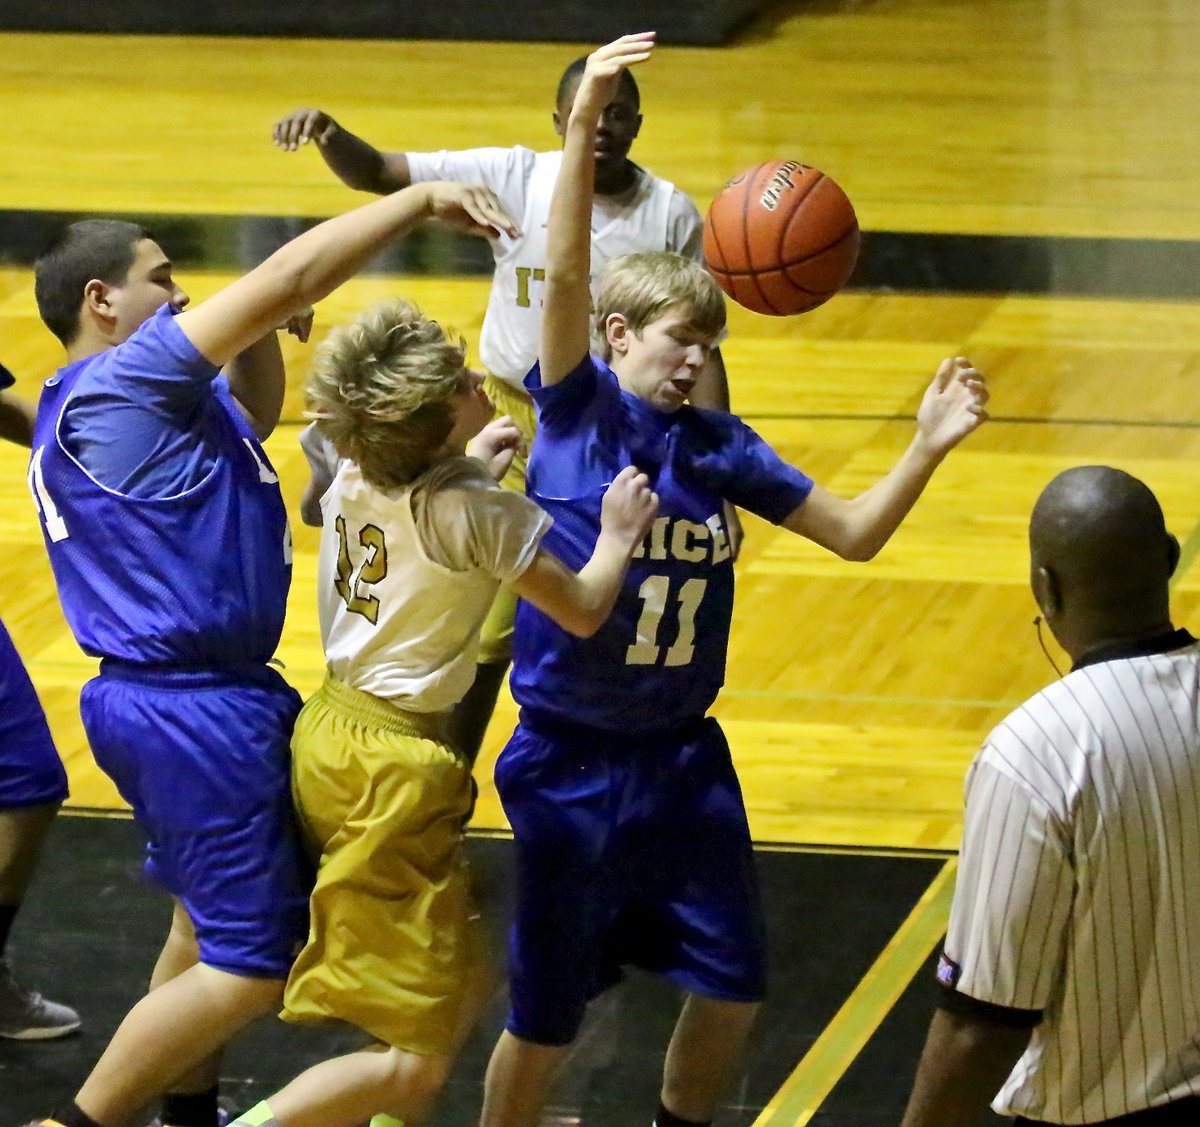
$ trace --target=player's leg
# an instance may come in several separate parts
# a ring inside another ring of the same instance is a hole
[[[47,832],[59,809],[60,804],[56,801],[37,805],[0,809],[0,910],[11,906],[14,911],[23,899],[28,888]],[[0,932],[0,955],[4,954],[3,941],[7,939],[7,932]]]
[[[79,1028],[81,1021],[77,1012],[67,1006],[47,1000],[40,993],[22,986],[13,975],[7,953],[8,939],[22,903],[39,855],[44,837],[59,808],[55,803],[0,811],[0,1038],[22,1040],[47,1039],[65,1035]]]
[[[382,1113],[400,1119],[406,1127],[413,1127],[427,1119],[450,1071],[452,1060],[449,1056],[425,1056],[394,1049],[383,1048],[347,1054],[311,1067],[277,1093],[233,1121],[229,1127],[252,1127],[267,1114],[281,1127],[355,1127]]]
[[[486,1075],[481,1127],[536,1127],[549,1096],[557,1071],[570,1050],[570,1045],[544,1045],[522,1039],[506,1029],[502,1033],[492,1053]]]
[[[114,1127],[197,1069],[248,1023],[277,1009],[294,948],[306,931],[308,872],[294,829],[289,793],[288,741],[299,702],[295,693],[270,669],[257,672],[114,676],[103,674],[86,686],[80,707],[96,759],[117,784],[149,836],[147,872],[183,903],[187,915],[177,913],[159,972],[165,979],[132,1008],[71,1107],[54,1115],[69,1127],[90,1121]],[[194,925],[197,960],[188,966]]]
[[[662,790],[656,804],[648,791],[642,806],[653,816],[653,836],[639,844],[639,852],[650,864],[644,883],[653,893],[634,923],[645,935],[671,937],[656,945],[652,938],[643,944],[644,965],[660,971],[685,989],[685,1002],[672,1037],[665,1064],[657,1127],[711,1123],[736,1075],[765,986],[765,927],[759,898],[757,877],[742,797],[725,738],[715,721],[707,720],[672,748],[661,748],[661,761],[668,764],[673,785]]]
[[[304,1072],[281,1091],[240,1116],[228,1127],[256,1127],[268,1116],[284,1127],[335,1127],[344,1123],[355,1127],[371,1118],[372,1127],[414,1127],[427,1120],[445,1083],[457,1053],[473,1028],[496,981],[490,954],[481,946],[474,966],[465,970],[463,999],[449,1052],[439,1055],[415,1054],[381,1045],[323,1062]]]
[[[665,1061],[660,1112],[656,1119],[656,1127],[678,1127],[682,1124],[706,1124],[712,1121],[741,1064],[749,1035],[759,1004],[752,1002],[733,1002],[688,994],[673,1033]]]
[[[427,1116],[494,980],[481,927],[474,921],[461,830],[471,804],[469,765],[445,742],[441,717],[411,714],[330,678],[300,712],[293,740],[293,795],[306,842],[321,858],[312,895],[309,940],[297,958],[286,990],[284,1017],[301,1022],[337,1021],[355,1026],[388,1048],[348,1054],[311,1068],[265,1102],[271,1114],[283,1127],[354,1127],[380,1112],[395,1115],[411,1126]]]
[[[80,1027],[80,1017],[72,1008],[44,999],[38,992],[22,987],[13,976],[7,957],[8,939],[29,886],[49,827],[67,793],[67,780],[42,709],[28,675],[4,627],[0,623],[0,1038],[29,1040],[59,1037]]]
[[[517,886],[515,916],[509,944],[510,1012],[506,1027],[493,1051],[485,1080],[483,1127],[533,1127],[549,1096],[556,1072],[578,1033],[588,1001],[616,979],[616,970],[606,960],[605,935],[621,904],[605,874],[612,874],[606,850],[611,837],[608,817],[612,803],[609,768],[595,739],[570,740],[569,733],[534,729],[527,714],[500,755],[495,772],[496,786],[514,834]]]
[[[105,1127],[118,1127],[150,1100],[169,1089],[200,1062],[217,1051],[250,1022],[277,1010],[283,995],[283,978],[249,978],[198,964],[143,997],[127,1015],[74,1101],[89,1118]]]
[[[219,1073],[221,1054],[220,1050],[207,1058],[185,1075],[180,1077],[164,1097],[161,1113],[155,1123],[170,1127],[219,1127],[221,1116],[218,1100]],[[149,989],[153,991],[199,963],[199,950],[193,925],[182,903],[176,899],[168,936],[151,975]]]

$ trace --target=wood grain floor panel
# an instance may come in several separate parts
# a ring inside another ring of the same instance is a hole
[[[727,48],[679,48],[664,43],[653,65],[640,72],[647,120],[636,153],[705,204],[732,173],[768,158],[793,157],[827,170],[849,191],[865,227],[887,230],[1194,238],[1200,236],[1200,213],[1193,205],[1200,172],[1200,143],[1189,119],[1200,72],[1200,10],[1188,0],[1144,0],[1129,6],[1098,0],[880,0],[834,4],[805,2],[780,3]],[[381,147],[410,150],[516,144],[552,146],[551,95],[564,64],[592,45],[204,39],[156,37],[0,34],[0,92],[11,126],[0,154],[0,207],[318,215],[345,210],[352,198],[328,174],[315,153],[281,154],[268,143],[272,122],[296,107],[318,105]],[[81,107],[104,105],[81,124]]]
[[[748,516],[726,688],[717,705],[742,775],[754,833],[760,840],[901,848],[952,848],[958,838],[962,772],[987,728],[1055,675],[1034,639],[1025,553],[1026,520],[1035,495],[1059,468],[1106,461],[1142,476],[1158,493],[1185,553],[1174,595],[1179,622],[1196,624],[1200,543],[1200,402],[1195,395],[1200,302],[1091,300],[1068,295],[891,293],[850,291],[802,318],[767,319],[732,308],[726,353],[735,407],[783,453],[832,490],[852,492],[872,482],[904,448],[924,384],[943,355],[968,354],[990,374],[995,420],[948,460],[898,538],[870,565],[847,565]],[[1200,8],[1183,0],[1145,0],[1132,8],[1094,0],[867,0],[777,5],[727,49],[664,48],[640,74],[647,120],[634,154],[705,203],[733,170],[777,156],[798,156],[833,173],[854,198],[863,226],[879,231],[1200,239],[1200,142],[1189,116],[1200,89]],[[270,123],[297,105],[320,105],[381,146],[416,149],[514,143],[553,146],[548,103],[561,66],[584,46],[0,35],[0,94],[11,124],[0,152],[0,208],[296,216],[341,212],[363,199],[336,183],[313,151],[284,155],[269,144]],[[70,771],[75,805],[111,808],[120,801],[92,762],[77,716],[77,690],[97,664],[77,651],[58,610],[18,451],[0,447],[0,611],[29,664]],[[488,284],[483,277],[358,278],[320,306],[322,327],[399,291],[477,344]],[[58,362],[59,348],[37,320],[28,270],[0,263],[0,355],[29,397]],[[323,673],[315,609],[316,533],[294,519],[296,574],[280,656],[301,692],[314,690]],[[307,472],[295,441],[312,347],[286,341],[289,383],[282,425],[268,444],[293,515]],[[478,825],[504,826],[488,770],[515,715],[505,696],[484,748]],[[201,272],[180,277],[196,301],[228,281],[229,273]]]

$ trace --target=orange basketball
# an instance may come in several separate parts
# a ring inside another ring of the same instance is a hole
[[[846,283],[855,265],[859,243],[859,229],[853,207],[843,190],[823,172],[795,161],[772,161],[750,168],[732,178],[711,204],[705,221],[703,242],[707,266],[725,292],[742,306],[761,314],[786,315],[801,313],[824,303]]]

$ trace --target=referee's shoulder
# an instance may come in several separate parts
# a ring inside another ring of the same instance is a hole
[[[1053,774],[1060,773],[1064,752],[1076,756],[1100,742],[1097,718],[1101,713],[1100,698],[1095,686],[1080,670],[1053,682],[1024,701],[995,726],[986,738],[978,758],[999,767],[1022,774],[1021,764],[1055,765]]]

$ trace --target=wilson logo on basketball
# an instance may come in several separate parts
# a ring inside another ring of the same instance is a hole
[[[768,210],[774,211],[784,191],[795,187],[790,174],[802,167],[798,162],[788,161],[781,164],[764,189],[760,201],[761,205]]]

